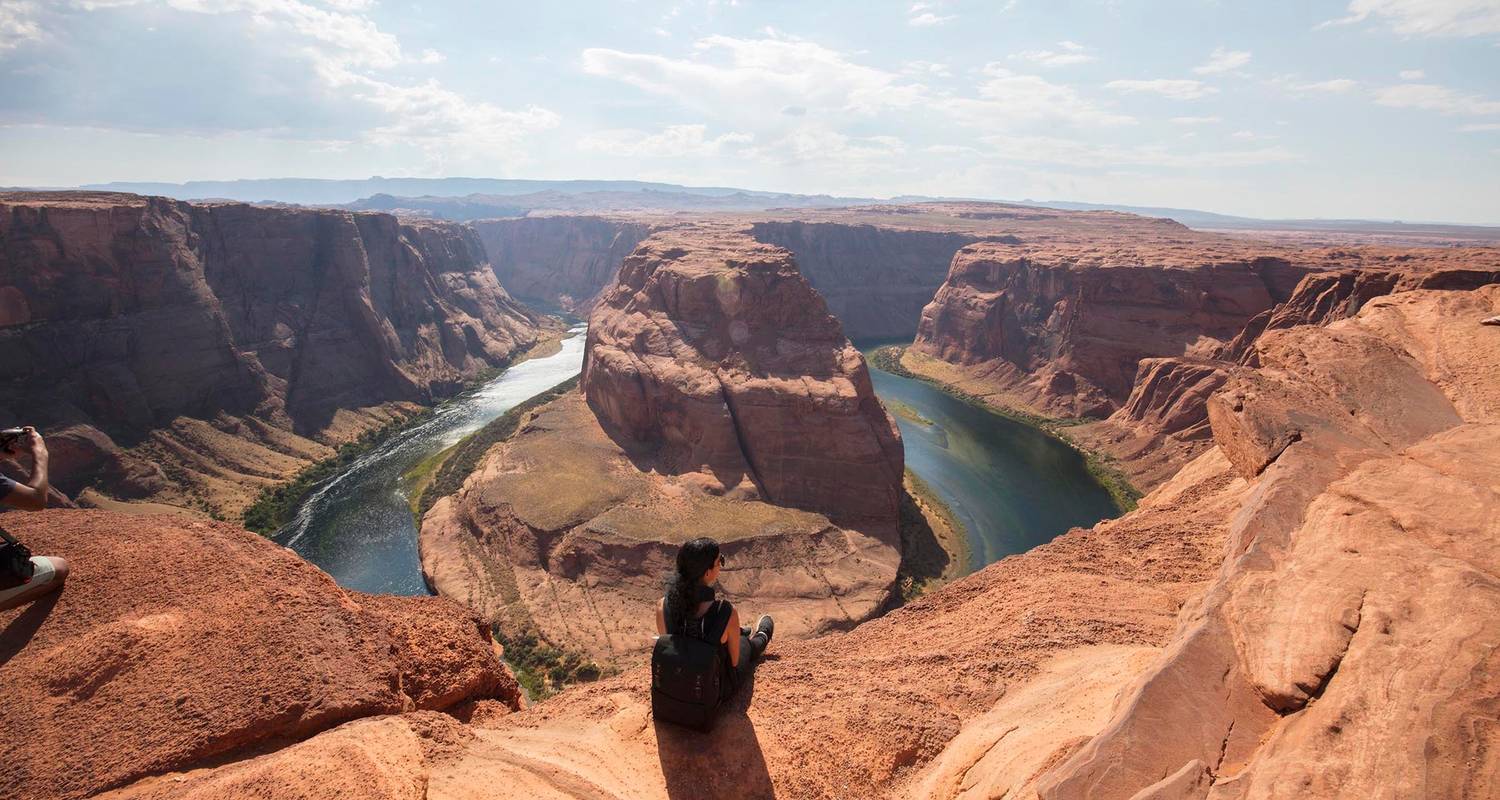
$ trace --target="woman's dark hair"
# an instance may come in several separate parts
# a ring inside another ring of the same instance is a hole
[[[671,632],[684,621],[692,618],[697,599],[697,589],[704,574],[712,568],[719,558],[720,550],[719,544],[711,538],[701,537],[685,542],[677,552],[675,572],[667,577],[664,607],[664,616]]]

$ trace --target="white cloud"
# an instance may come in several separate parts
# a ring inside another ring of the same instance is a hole
[[[1402,35],[1468,37],[1500,34],[1500,0],[1351,0],[1347,7],[1347,16],[1322,22],[1318,28],[1359,23],[1374,18],[1384,22],[1394,31]]]
[[[1279,76],[1268,81],[1270,85],[1280,88],[1294,95],[1318,94],[1323,93],[1346,93],[1358,87],[1358,82],[1352,79],[1340,78],[1312,82],[1300,81],[1294,76]]]
[[[1462,92],[1434,84],[1408,83],[1377,89],[1374,94],[1376,102],[1384,106],[1399,108],[1412,108],[1435,111],[1452,115],[1485,115],[1500,114],[1500,101],[1491,100],[1475,94]]]
[[[36,3],[29,0],[0,0],[0,53],[13,49],[29,42],[40,41],[43,37],[43,31],[37,19],[39,9]]]
[[[1200,74],[1219,74],[1242,68],[1252,60],[1252,53],[1248,51],[1231,51],[1221,46],[1215,48],[1206,62],[1194,68],[1193,72]]]
[[[1048,164],[1082,168],[1114,168],[1122,166],[1140,166],[1182,169],[1255,166],[1299,160],[1296,155],[1280,147],[1240,150],[1186,152],[1164,145],[1125,146],[1110,144],[1097,144],[1061,138],[1034,136],[988,136],[981,140],[993,148],[993,155],[1004,160]]]
[[[1425,71],[1418,69],[1412,70],[1403,70],[1399,72],[1399,76],[1402,80],[1413,81],[1425,78]]]
[[[446,88],[435,80],[412,84],[390,76],[389,71],[410,65],[442,63],[445,55],[429,48],[413,54],[403,49],[397,37],[381,29],[367,14],[374,6],[372,0],[67,0],[71,8],[88,13],[126,13],[132,5],[150,9],[153,13],[174,12],[208,21],[209,27],[198,26],[193,33],[207,33],[221,46],[256,43],[254,68],[261,84],[274,84],[288,72],[300,75],[297,83],[253,96],[271,104],[254,114],[221,114],[222,98],[184,97],[177,104],[170,124],[159,114],[127,128],[142,131],[246,132],[283,137],[300,133],[309,140],[343,148],[355,140],[377,145],[415,148],[432,163],[478,156],[511,166],[526,161],[520,145],[524,136],[559,125],[558,114],[543,108],[505,109]],[[185,110],[202,111],[210,123],[200,128],[175,121]],[[316,107],[320,121],[276,119],[277,113],[297,113]],[[221,65],[204,63],[205,74],[224,74]],[[99,24],[120,24],[112,16]],[[222,91],[210,83],[207,91]]]
[[[1172,99],[1185,100],[1199,99],[1213,93],[1217,93],[1218,89],[1207,85],[1200,81],[1185,79],[1154,79],[1150,80],[1114,80],[1105,84],[1106,88],[1125,93],[1145,93],[1158,94]]]
[[[1181,116],[1171,118],[1170,121],[1175,124],[1192,126],[1216,124],[1222,122],[1222,118],[1218,116]]]
[[[736,145],[753,143],[754,135],[744,133],[727,133],[711,138],[707,135],[707,125],[700,124],[669,125],[660,132],[652,133],[630,129],[604,130],[579,139],[579,145],[582,149],[635,158],[646,157],[684,158],[717,156],[730,151]]]
[[[921,60],[907,61],[902,68],[903,74],[919,77],[951,78],[953,74],[949,65],[939,62],[932,62]]]
[[[727,109],[742,119],[754,120],[788,107],[868,114],[890,108],[910,108],[926,90],[919,84],[902,82],[896,74],[854,63],[838,52],[807,41],[788,39],[742,39],[725,36],[710,36],[695,42],[693,58],[679,59],[656,54],[634,53],[595,47],[582,52],[582,65],[585,73],[623,81],[649,92],[670,97],[705,112],[723,112]]]
[[[920,14],[913,16],[908,19],[908,24],[917,27],[929,27],[943,24],[957,18],[953,15],[938,15],[931,12],[925,12]]]
[[[1029,61],[1048,67],[1064,66],[1095,61],[1096,57],[1088,52],[1088,48],[1075,42],[1065,40],[1057,43],[1057,49],[1031,50],[1013,54],[1009,58]]]
[[[1475,123],[1471,124],[1462,125],[1458,130],[1465,133],[1482,132],[1500,132],[1500,123]]]
[[[1061,122],[1082,126],[1115,126],[1135,124],[1136,120],[1127,115],[1119,114],[1081,96],[1070,86],[1050,82],[1040,77],[1015,73],[997,63],[989,63],[983,69],[986,79],[977,86],[978,99],[946,97],[933,99],[930,106],[964,122],[984,127],[1011,127],[1018,122]]]

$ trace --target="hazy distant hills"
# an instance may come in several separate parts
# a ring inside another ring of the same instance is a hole
[[[77,188],[168,196],[184,200],[224,199],[255,203],[274,202],[400,212],[460,221],[525,215],[533,212],[702,211],[757,211],[775,208],[823,208],[886,203],[910,203],[937,200],[971,200],[976,198],[905,196],[887,199],[767,192],[725,187],[695,187],[659,182],[620,180],[537,180],[474,178],[375,178],[347,180],[288,178],[169,183],[157,182],[117,182],[85,185]],[[1290,236],[1316,237],[1328,234],[1414,243],[1443,241],[1500,242],[1500,227],[1369,220],[1261,219],[1182,208],[1029,200],[996,202],[1070,210],[1110,210],[1172,219],[1191,228],[1273,232]]]
[[[470,178],[376,178],[345,180],[288,178],[217,181],[193,181],[185,183],[121,182],[84,185],[84,189],[160,195],[186,200],[225,199],[246,202],[278,202],[311,205],[341,205],[382,196],[425,199],[536,195],[568,196],[598,193],[652,198],[668,195],[708,198],[740,198],[744,203],[755,199],[760,207],[779,205],[810,206],[838,206],[869,202],[869,198],[841,198],[824,195],[804,195],[755,191],[724,187],[693,187],[665,183],[617,180],[537,180]]]

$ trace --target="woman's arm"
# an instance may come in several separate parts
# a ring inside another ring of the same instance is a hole
[[[665,635],[667,631],[665,622],[664,611],[665,597],[658,604],[656,612],[656,628],[659,635]]]
[[[40,510],[45,509],[50,488],[48,476],[48,451],[40,434],[28,425],[26,442],[33,457],[32,478],[25,484],[16,483],[3,499],[4,504],[26,510]]]
[[[730,619],[725,629],[723,641],[728,647],[732,667],[737,667],[740,656],[740,624],[737,609],[731,609]]]

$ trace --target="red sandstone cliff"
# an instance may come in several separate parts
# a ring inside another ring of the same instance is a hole
[[[66,483],[82,472],[108,478],[131,472],[129,480],[106,480],[106,487],[126,496],[153,496],[168,483],[232,514],[245,498],[218,503],[213,484],[279,481],[338,442],[405,411],[394,409],[349,413],[398,401],[423,402],[447,393],[535,341],[537,320],[499,287],[474,232],[458,225],[401,222],[388,215],[228,204],[193,204],[120,194],[55,193],[0,195],[0,370],[0,417],[39,425],[46,431],[69,425],[79,432],[79,471],[58,469]],[[166,464],[170,475],[151,474],[142,461]],[[123,456],[112,440],[141,447]]]
[[[923,312],[913,350],[985,374],[990,382],[1012,396],[1015,404],[1049,416],[1108,417],[1130,394],[1139,361],[1145,357],[1195,355],[1235,336],[1251,318],[1287,298],[1309,267],[1280,257],[1257,257],[1232,244],[1194,242],[1175,246],[1090,244],[1029,246],[1021,243],[984,242],[966,247],[956,255],[946,282]]]
[[[894,518],[901,491],[903,456],[897,427],[875,396],[863,358],[844,336],[840,323],[799,273],[788,251],[755,242],[743,234],[714,230],[679,229],[649,238],[624,262],[617,283],[605,295],[591,316],[581,387],[605,429],[645,453],[653,467],[670,473],[709,472],[729,491],[742,486],[770,503],[818,511],[835,519]]]
[[[77,798],[132,784],[139,794],[161,796],[185,791],[180,779],[157,781],[148,776],[217,765],[284,748],[326,731],[386,731],[386,742],[370,742],[363,758],[355,747],[329,758],[336,773],[363,770],[388,758],[419,758],[424,737],[459,727],[451,716],[409,712],[445,710],[468,717],[478,703],[500,712],[521,707],[520,691],[484,628],[468,613],[444,599],[374,596],[340,590],[328,576],[260,536],[222,524],[82,511],[50,511],[33,515],[5,514],[4,524],[40,552],[66,554],[73,570],[62,592],[0,615],[0,730],[0,797]],[[294,780],[303,792],[372,785],[371,778],[312,771],[301,778],[280,771],[277,780]],[[261,794],[248,785],[224,790],[227,797]],[[403,715],[341,728],[347,722],[383,715]]]
[[[651,223],[607,217],[558,215],[512,219],[480,220],[471,223],[481,240],[500,282],[517,297],[587,315],[599,293],[612,282],[621,262],[652,230]]]

